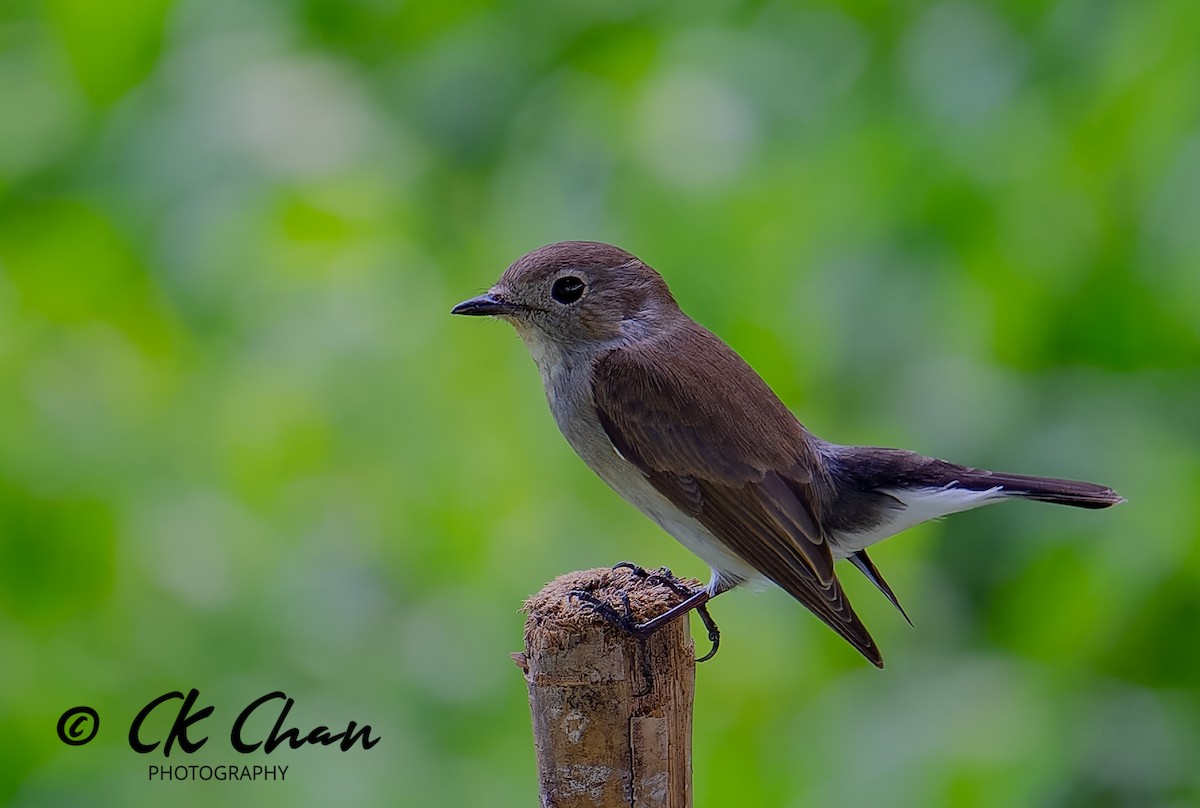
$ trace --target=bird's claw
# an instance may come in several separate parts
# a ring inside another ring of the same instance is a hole
[[[628,594],[624,591],[620,592],[620,597],[625,614],[619,613],[612,605],[598,598],[590,592],[577,589],[567,592],[568,599],[577,601],[590,608],[607,622],[620,628],[633,636],[642,637],[646,636],[645,632],[640,630],[642,626],[634,620]]]
[[[611,624],[618,626],[631,635],[643,639],[651,634],[661,624],[639,623],[633,619],[628,594],[622,590],[620,594],[625,614],[621,614],[611,605],[600,600],[590,593],[582,590],[573,590],[567,595],[589,606]],[[631,562],[621,562],[612,566],[612,570],[627,569],[633,576],[653,585],[665,586],[684,599],[694,596],[698,592],[685,584],[668,568],[664,566],[653,572]],[[706,654],[696,659],[697,663],[708,661],[714,657],[720,646],[720,630],[706,608],[703,604],[695,608],[706,630],[712,647]]]

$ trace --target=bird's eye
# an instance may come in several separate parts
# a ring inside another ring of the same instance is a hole
[[[565,305],[576,302],[582,296],[585,286],[584,282],[580,278],[572,276],[565,276],[557,279],[552,286],[551,295],[556,301]]]

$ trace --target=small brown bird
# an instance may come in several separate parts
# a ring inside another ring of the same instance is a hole
[[[528,347],[540,371],[551,410],[568,443],[601,479],[707,563],[713,573],[708,587],[640,628],[648,630],[742,583],[766,580],[782,587],[880,668],[882,654],[848,601],[833,567],[836,560],[848,559],[899,608],[898,600],[865,552],[871,545],[926,520],[1014,498],[1101,509],[1124,501],[1112,489],[1091,483],[980,470],[898,449],[836,445],[810,434],[743,358],[681,311],[660,274],[632,255],[607,243],[563,242],[539,248],[515,261],[488,292],[455,306],[453,314],[495,316],[511,322]]]

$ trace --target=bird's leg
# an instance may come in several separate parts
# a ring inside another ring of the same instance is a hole
[[[712,650],[696,661],[702,662],[712,658],[719,647],[720,633],[718,628],[708,612],[706,605],[712,596],[707,589],[702,588],[691,592],[684,600],[646,622],[635,625],[630,632],[640,637],[647,637],[670,622],[692,610],[696,610],[707,630],[709,639],[713,644]]]
[[[688,603],[699,594],[708,594],[708,589],[694,590],[684,584],[666,567],[662,567],[659,572],[647,576],[647,582],[660,583],[667,586],[685,598],[683,602],[670,610],[643,625],[645,627],[655,620],[663,620],[664,624],[670,620],[668,616]],[[708,653],[696,660],[698,662],[708,661],[718,652],[721,632],[707,609],[707,601],[712,598],[710,594],[682,611],[687,611],[694,607],[705,628],[711,647]]]
[[[588,605],[609,622],[638,637],[644,639],[668,623],[694,609],[697,613],[706,629],[708,638],[712,646],[710,651],[695,661],[702,662],[709,660],[718,652],[721,632],[705,606],[712,596],[706,588],[694,590],[684,584],[665,566],[652,573],[637,565],[626,561],[613,566],[614,570],[622,568],[628,569],[635,577],[643,579],[648,583],[666,586],[685,599],[658,616],[643,623],[634,623],[627,596],[622,594],[626,614],[621,615],[607,603],[603,603],[589,593],[578,590],[568,594]]]

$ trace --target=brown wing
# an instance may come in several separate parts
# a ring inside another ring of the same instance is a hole
[[[640,343],[635,351],[619,348],[601,357],[594,367],[593,390],[600,422],[617,450],[644,473],[650,483],[671,502],[698,520],[735,553],[806,606],[876,665],[883,666],[879,651],[849,603],[833,571],[833,558],[819,521],[825,481],[812,438],[762,380],[738,355],[707,331],[690,321],[669,330],[666,336]]]

